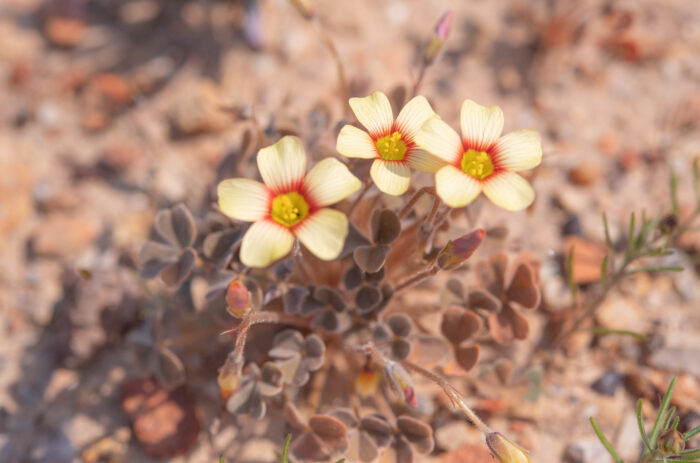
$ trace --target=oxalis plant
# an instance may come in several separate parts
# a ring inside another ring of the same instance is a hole
[[[496,206],[510,211],[523,210],[533,203],[536,193],[521,173],[539,165],[542,158],[540,134],[528,128],[502,135],[505,115],[498,106],[486,107],[468,99],[462,103],[459,132],[438,116],[424,95],[405,98],[376,91],[365,97],[344,100],[354,117],[337,132],[336,153],[319,160],[307,154],[305,141],[297,136],[263,132],[255,120],[259,149],[254,159],[257,169],[248,169],[249,156],[239,157],[237,172],[248,172],[247,178],[223,178],[216,187],[216,209],[197,220],[183,204],[157,213],[153,239],[142,250],[143,276],[159,278],[170,287],[185,288],[196,274],[210,282],[205,301],[236,319],[235,326],[216,317],[212,331],[232,336],[232,348],[218,374],[222,411],[213,430],[231,414],[261,419],[273,410],[284,417],[291,436],[281,453],[283,461],[371,461],[388,451],[397,463],[412,462],[415,454],[430,454],[434,447],[433,429],[423,419],[425,398],[416,391],[416,380],[433,382],[444,392],[449,404],[481,432],[492,454],[504,463],[529,462],[526,452],[487,424],[469,407],[467,397],[446,378],[467,373],[477,364],[483,339],[505,344],[528,336],[528,322],[519,311],[537,307],[541,299],[535,263],[525,255],[512,259],[502,252],[472,267],[482,285],[466,290],[461,285],[465,264],[486,237],[484,229],[456,234],[453,225],[470,217],[466,208],[482,193]],[[441,311],[439,333],[423,328],[415,311],[405,309],[413,287],[439,274],[460,271],[460,278],[448,281],[451,303]],[[171,347],[188,339],[162,340],[162,311],[153,315],[151,340],[143,342],[162,383],[182,383],[185,369]],[[434,62],[449,32],[450,12],[437,23],[412,93],[417,93],[427,67]],[[349,394],[325,404],[330,379],[348,385]],[[417,172],[432,185],[414,186],[410,178]],[[502,379],[509,375],[508,365],[495,365]],[[275,327],[259,338],[255,326]],[[322,31],[324,42],[333,51],[332,40]],[[346,81],[339,62],[339,81]]]

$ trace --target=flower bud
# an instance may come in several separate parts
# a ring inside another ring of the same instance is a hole
[[[478,229],[454,240],[450,240],[444,248],[439,253],[437,259],[437,264],[440,269],[445,270],[453,269],[471,257],[471,255],[475,252],[482,242],[486,233],[484,229]]]
[[[418,404],[412,379],[406,370],[402,366],[394,362],[390,362],[385,368],[385,373],[397,393],[402,396],[405,402],[411,407],[416,408]]]
[[[227,312],[235,318],[242,318],[250,311],[252,306],[251,301],[251,295],[248,289],[242,281],[238,280],[233,280],[228,285],[225,298],[227,306]]]
[[[501,463],[531,463],[531,462],[524,450],[504,437],[500,432],[491,432],[486,437],[486,442],[492,453],[499,459]]]
[[[217,380],[220,390],[220,396],[224,402],[235,392],[238,387],[239,381],[240,380],[239,376],[236,372],[236,370],[232,356],[229,356],[225,362],[219,370]]]
[[[426,65],[432,64],[435,61],[443,47],[448,37],[450,32],[453,14],[452,10],[448,10],[439,20],[435,27],[433,35],[428,45],[424,59]]]
[[[685,440],[680,432],[676,429],[670,428],[661,433],[657,439],[657,448],[666,456],[672,456],[679,455],[685,448]]]

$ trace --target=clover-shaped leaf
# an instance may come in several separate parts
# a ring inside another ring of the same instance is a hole
[[[373,334],[373,342],[378,345],[383,344],[390,344],[391,356],[397,360],[402,360],[408,357],[411,351],[411,344],[407,339],[412,329],[412,325],[409,317],[403,314],[393,314],[387,319],[385,323],[380,323],[376,325]]]
[[[289,285],[283,293],[283,306],[286,313],[291,314],[295,314],[299,313],[306,298],[309,294],[309,290],[303,286]]]
[[[383,416],[376,414],[368,415],[360,418],[352,411],[348,409],[343,408],[333,410],[330,414],[343,422],[348,429],[349,447],[346,458],[351,461],[372,462],[379,456],[381,450],[389,446],[393,439],[393,431],[391,426],[387,420]]]
[[[481,309],[491,312],[488,316],[488,325],[490,333],[497,342],[505,344],[517,339],[525,339],[529,332],[529,323],[525,317],[515,310],[515,306],[530,309],[537,307],[540,302],[539,280],[534,270],[532,261],[524,256],[519,257],[512,266],[512,272],[508,273],[509,264],[507,254],[499,253],[486,260],[478,263],[475,269],[478,277],[484,289],[477,289],[470,292],[467,296],[467,304],[474,309]]]
[[[371,312],[381,304],[383,298],[381,289],[372,286],[362,286],[355,296],[355,303],[358,313],[363,314],[367,314]]]
[[[309,335],[305,338],[297,331],[292,329],[288,329],[278,333],[273,340],[273,346],[269,353],[271,357],[280,360],[276,363],[282,372],[284,382],[292,384],[296,386],[303,386],[309,379],[310,373],[319,369],[323,363],[325,352],[325,346],[321,338],[314,334]]]
[[[450,306],[443,314],[441,329],[443,335],[453,344],[457,345],[466,340],[473,338],[482,328],[482,323],[480,318],[472,312],[458,306]]]
[[[164,242],[150,241],[145,244],[140,253],[140,260],[142,269],[141,273],[144,278],[152,278],[159,274],[165,284],[172,287],[179,286],[190,274],[194,265],[197,255],[191,247],[196,238],[196,225],[190,212],[182,203],[170,209],[162,209],[156,215],[154,227],[159,237]]]
[[[383,267],[389,252],[391,248],[387,245],[381,244],[380,245],[370,246],[361,246],[356,248],[353,253],[353,257],[356,264],[364,271],[370,273],[376,273]]]
[[[432,428],[426,424],[414,418],[404,415],[398,417],[397,422],[397,433],[394,438],[393,446],[395,451],[395,459],[396,463],[411,463],[414,461],[413,456],[413,451],[423,454],[427,454],[433,451],[434,445],[434,441]]]
[[[204,239],[202,245],[203,254],[207,259],[219,263],[221,267],[226,265],[240,241],[243,235],[242,230],[234,229],[215,231],[207,235]]]
[[[226,407],[229,412],[235,414],[250,414],[253,418],[260,419],[265,415],[266,409],[266,405],[263,396],[272,396],[278,394],[282,388],[282,373],[276,365],[269,362],[263,365],[262,370],[254,364],[249,365],[249,373],[240,380],[237,390],[227,400]]]
[[[394,241],[399,235],[401,231],[401,226],[400,221],[396,213],[388,209],[381,210],[375,210],[372,215],[370,223],[373,243],[381,245],[387,245]]]
[[[302,433],[293,440],[290,446],[291,452],[298,458],[304,461],[329,461],[334,454],[347,451],[348,446],[347,429],[344,423],[337,418],[327,415],[314,415],[309,420]]]
[[[196,237],[196,225],[193,217],[190,211],[183,204],[179,204],[171,209],[163,209],[158,211],[155,217],[155,228],[159,235],[170,245],[184,249],[192,246]]]
[[[370,241],[362,234],[352,222],[350,222],[348,228],[348,234],[345,240],[344,246],[341,252],[340,256],[344,257],[350,254],[357,248],[361,246],[365,246],[370,245]]]

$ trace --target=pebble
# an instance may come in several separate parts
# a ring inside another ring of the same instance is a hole
[[[617,388],[622,383],[622,379],[621,375],[614,370],[610,370],[605,373],[592,384],[591,388],[598,393],[610,396],[614,396]]]
[[[569,173],[569,181],[578,186],[588,186],[594,184],[602,175],[602,170],[600,166],[592,162],[588,161],[571,169]]]
[[[94,219],[84,214],[71,214],[57,213],[50,215],[44,220],[35,234],[33,243],[35,252],[41,255],[68,257],[74,257],[86,249],[97,237],[99,233],[99,227]]]

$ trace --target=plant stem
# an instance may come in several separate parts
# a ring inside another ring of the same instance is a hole
[[[444,392],[450,399],[455,407],[459,408],[466,414],[469,419],[482,434],[486,435],[493,431],[478,417],[478,416],[465,402],[464,398],[446,379],[420,366],[409,361],[403,361],[402,365],[408,369],[415,372],[432,381],[442,388]]]
[[[434,187],[422,187],[414,193],[408,201],[398,213],[398,219],[404,219],[413,208],[416,202],[425,194],[436,195]]]
[[[609,292],[614,288],[628,275],[633,272],[628,270],[629,266],[638,259],[647,255],[655,246],[660,241],[665,238],[667,241],[664,245],[665,248],[679,236],[686,232],[700,213],[700,210],[697,211],[683,223],[678,225],[672,233],[668,234],[660,234],[650,241],[633,252],[626,251],[622,264],[615,271],[611,277],[607,279],[607,284],[603,286],[598,296],[590,302],[579,316],[577,316],[571,326],[560,334],[554,344],[555,349],[559,347],[575,332],[580,328],[584,321],[588,320],[605,300]],[[611,269],[613,267],[614,259],[611,256],[609,260]]]
[[[311,388],[307,410],[309,416],[313,415],[315,412],[321,397],[326,382],[331,361],[335,353],[335,349],[333,344],[329,344],[324,357],[324,362],[320,370],[314,375],[314,379]]]
[[[344,66],[334,42],[317,16],[314,15],[313,22],[317,29],[323,43],[332,56],[336,64],[340,93],[339,94],[342,101],[343,112],[346,116],[350,115],[350,109],[348,103],[349,98],[347,81]]]
[[[397,284],[394,288],[394,292],[396,293],[413,285],[419,282],[436,274],[440,269],[435,264],[431,264],[423,270],[422,270],[402,281]]]
[[[234,343],[233,360],[236,370],[236,376],[241,376],[242,371],[244,364],[244,351],[249,329],[254,325],[265,323],[278,324],[288,324],[304,328],[308,328],[309,324],[309,320],[298,316],[275,312],[252,312],[245,317],[238,329],[238,335]]]

